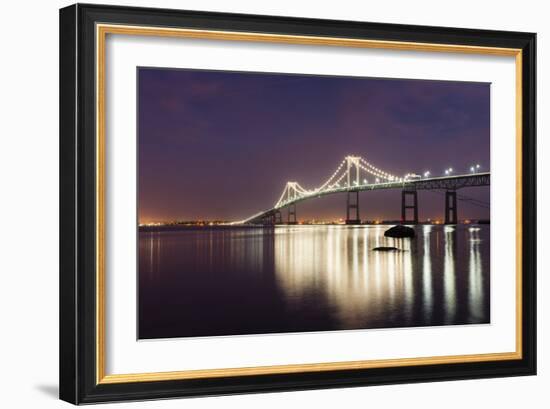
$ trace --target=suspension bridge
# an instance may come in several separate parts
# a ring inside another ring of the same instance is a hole
[[[410,173],[402,177],[398,177],[375,166],[360,156],[349,156],[345,157],[328,179],[318,187],[311,189],[304,188],[296,181],[288,181],[279,199],[271,208],[259,212],[245,219],[230,224],[262,224],[266,225],[287,224],[297,224],[296,204],[300,202],[334,194],[347,193],[345,224],[361,224],[359,200],[359,192],[366,191],[388,189],[401,189],[401,222],[405,224],[418,224],[418,190],[444,191],[445,197],[445,224],[456,224],[458,220],[458,205],[457,200],[467,200],[474,204],[488,207],[488,204],[475,199],[457,196],[457,191],[464,187],[490,186],[490,172],[478,172],[479,165],[470,168],[470,173],[453,175],[453,169],[447,169],[444,176],[432,177],[429,172],[419,175]],[[287,209],[287,218],[284,222],[282,211]]]

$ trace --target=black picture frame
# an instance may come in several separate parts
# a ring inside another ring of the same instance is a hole
[[[296,390],[526,375],[536,374],[536,90],[536,34],[530,33],[355,22],[221,13],[79,4],[60,9],[60,399],[76,404],[115,401]],[[95,23],[104,23],[295,35],[492,47],[522,49],[522,136],[522,315],[522,359],[510,360],[295,373],[102,384],[97,382],[96,325],[97,321],[96,288],[96,120]]]

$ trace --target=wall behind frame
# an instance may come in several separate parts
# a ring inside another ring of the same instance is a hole
[[[0,79],[2,83],[0,103],[3,114],[0,123],[0,172],[2,183],[0,238],[2,284],[0,288],[0,307],[3,329],[0,339],[3,367],[0,376],[3,392],[1,399],[3,406],[14,408],[25,407],[56,408],[68,405],[57,400],[58,358],[58,22],[58,9],[71,3],[54,0],[42,1],[32,0],[24,2],[9,2],[4,7],[5,18],[0,26],[3,50]],[[550,174],[550,143],[543,136],[549,134],[550,101],[540,90],[547,89],[550,53],[550,30],[545,17],[549,14],[544,2],[525,0],[521,2],[463,0],[451,7],[443,2],[427,1],[359,2],[344,0],[336,2],[313,2],[286,0],[271,2],[207,0],[87,1],[91,3],[128,5],[335,19],[525,31],[538,32],[538,150],[539,210],[550,206],[549,190],[543,186],[544,175]],[[504,408],[528,406],[541,409],[550,399],[547,386],[550,382],[550,359],[546,348],[550,320],[543,319],[550,311],[550,298],[538,296],[539,373],[537,377],[512,378],[300,392],[165,401],[152,403],[123,403],[111,407],[178,408],[185,404],[189,408],[237,407],[241,408],[310,406],[333,408],[342,404],[365,403],[375,407],[398,408],[408,406],[428,408],[455,408],[491,406]],[[550,267],[543,250],[550,245],[548,235],[539,235],[538,286],[539,296],[550,290],[550,281],[544,274]],[[539,217],[539,232],[550,228],[550,220]]]

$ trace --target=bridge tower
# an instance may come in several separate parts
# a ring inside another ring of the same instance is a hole
[[[262,217],[262,224],[265,226],[273,226],[274,224],[274,215],[270,213],[271,214],[266,214],[266,215]]]
[[[402,224],[418,224],[418,201],[417,190],[415,189],[413,190],[402,190],[402,204],[401,208],[402,218]],[[413,214],[413,219],[407,219],[407,210],[412,210]],[[412,198],[412,203],[408,198],[408,197]]]
[[[346,156],[346,164],[347,186],[351,187],[354,185],[360,185],[360,168],[361,170],[360,163],[361,157],[357,156]]]
[[[298,183],[289,181],[286,185],[284,193],[282,198],[286,202],[293,201],[299,198],[300,194],[298,188]],[[287,224],[297,224],[296,211],[296,204],[297,203],[293,202],[287,205]],[[275,223],[282,223],[282,217],[281,212],[278,210],[274,213]]]
[[[287,224],[292,225],[293,225],[297,224],[296,213],[296,205],[297,204],[293,203],[288,206],[287,223]]]
[[[280,210],[278,209],[274,211],[274,224],[282,224],[282,215]]]
[[[348,190],[347,194],[346,209],[346,224],[354,225],[357,224],[361,224],[359,209],[359,190]],[[360,163],[361,157],[357,156],[346,156],[346,180],[348,189],[360,185],[361,176],[360,174],[361,170]]]
[[[346,219],[345,223],[349,225],[354,225],[361,224],[361,221],[359,213],[359,191],[347,191],[347,202]],[[354,213],[352,219],[352,213]],[[355,200],[352,198],[355,197]]]
[[[299,183],[295,182],[287,182],[286,191],[286,196],[287,200],[293,200],[297,198],[299,196],[297,187]]]
[[[445,224],[457,224],[458,221],[457,196],[456,190],[447,190],[445,194]]]

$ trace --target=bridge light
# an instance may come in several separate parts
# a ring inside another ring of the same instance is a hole
[[[430,171],[426,171],[424,174],[424,177],[428,177],[430,175]]]
[[[379,181],[379,178],[376,178],[376,183],[379,183],[380,179]]]
[[[453,169],[451,168],[449,168],[449,172],[453,172]]]
[[[480,167],[479,163],[478,165],[477,163],[476,168],[479,169]]]
[[[369,183],[368,182],[367,179],[364,179],[363,182],[365,184]]]
[[[473,174],[475,172],[475,168],[472,166],[471,168],[470,166],[470,170]]]
[[[449,170],[447,170],[449,169],[445,170],[445,175],[449,175]]]

